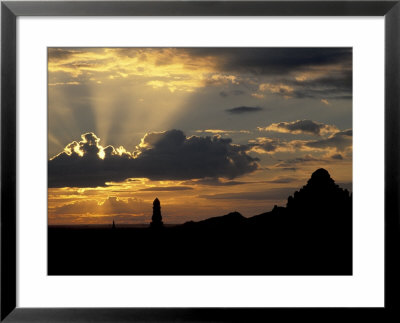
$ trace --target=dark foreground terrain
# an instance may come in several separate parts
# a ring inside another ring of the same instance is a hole
[[[182,225],[158,228],[98,227],[48,227],[48,275],[55,275],[352,275],[352,204],[349,192],[338,187],[330,177],[327,171],[319,168],[304,187],[290,196],[286,207],[276,207],[270,212],[247,218],[236,212],[198,222],[189,222]]]

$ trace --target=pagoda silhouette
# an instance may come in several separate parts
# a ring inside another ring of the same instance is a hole
[[[152,221],[149,225],[153,228],[159,228],[163,227],[163,225],[161,213],[161,209],[160,202],[158,198],[156,198],[153,202],[153,210]]]

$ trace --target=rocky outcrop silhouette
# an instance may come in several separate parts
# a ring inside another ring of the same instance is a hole
[[[153,211],[152,220],[150,224],[150,227],[153,228],[159,228],[163,227],[163,223],[161,213],[161,206],[160,202],[158,198],[155,198],[154,202],[153,200]]]
[[[293,213],[297,213],[301,212],[304,217],[311,216],[316,216],[319,218],[327,217],[325,215],[334,213],[339,217],[344,213],[351,211],[351,197],[347,189],[344,190],[337,185],[326,170],[322,168],[320,168],[313,173],[305,186],[288,198],[287,207],[288,212]]]
[[[310,245],[318,243],[324,245],[326,251],[334,252],[344,257],[351,258],[352,234],[352,197],[348,190],[340,188],[334,181],[326,170],[321,168],[315,171],[305,186],[288,198],[286,209],[287,222],[291,231],[294,235]]]

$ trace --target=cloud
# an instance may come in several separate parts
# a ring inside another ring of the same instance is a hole
[[[249,140],[249,147],[250,151],[251,151],[263,154],[266,153],[272,153],[280,151],[287,151],[289,146],[288,146],[287,142],[281,141],[282,140],[275,138],[259,137],[254,140]]]
[[[104,147],[100,145],[100,139],[93,133],[82,134],[82,140],[78,142],[74,141],[66,146],[65,150],[48,161],[48,187],[88,187],[105,186],[107,182],[119,182],[129,178],[147,178],[153,180],[180,180],[197,179],[209,177],[219,177],[232,179],[254,171],[258,169],[258,159],[247,155],[248,145],[235,145],[230,138],[221,138],[220,136],[206,137],[192,136],[187,138],[181,130],[169,130],[169,131],[146,134],[133,152],[129,152],[123,147],[115,148],[111,146]]]
[[[206,129],[202,130],[196,130],[197,133],[203,133],[220,134],[248,134],[251,132],[248,130],[232,130],[214,129]]]
[[[72,202],[68,202],[59,206],[53,207],[49,207],[48,219],[50,224],[69,224],[74,223],[78,224],[103,223],[111,224],[114,219],[118,227],[118,223],[141,223],[150,222],[151,216],[151,202],[145,202],[139,199],[131,198],[122,199],[114,196],[110,196],[105,199],[98,200],[94,199],[76,200]]]
[[[258,90],[255,95],[261,95],[266,92],[281,96],[286,99],[299,98],[316,98],[326,105],[330,105],[330,100],[352,100],[352,62],[351,53],[343,61],[324,65],[312,64],[307,68],[303,67],[299,68],[294,67],[286,73],[282,73],[279,78],[275,78],[271,81],[264,82],[259,85]],[[288,51],[287,55],[290,56]]]
[[[352,145],[352,131],[350,128],[349,130],[339,131],[332,134],[328,137],[318,140],[282,140],[277,138],[259,137],[254,140],[249,140],[248,146],[248,150],[254,152],[261,154],[273,154],[279,152],[311,151],[325,151],[331,153],[331,154],[345,151],[347,155],[351,151]]]
[[[204,85],[208,85],[212,86],[219,85],[225,85],[232,84],[239,85],[240,83],[240,79],[237,75],[223,74],[216,73],[212,74],[204,75]]]
[[[217,68],[224,71],[252,74],[264,81],[259,86],[258,91],[253,96],[261,98],[262,93],[268,92],[288,98],[315,98],[328,100],[333,99],[352,99],[352,48],[254,48],[240,49],[228,48],[217,51],[210,49],[194,49],[189,52],[201,55],[211,55],[220,59]]]
[[[298,80],[288,79],[284,81],[295,88],[293,95],[298,98],[319,98],[323,104],[330,104],[329,99],[352,99],[352,69],[350,65],[346,68],[334,67],[329,68],[325,71],[315,71],[315,75],[306,75],[304,80]]]
[[[343,160],[343,156],[340,154],[334,154],[330,156],[330,158],[338,160]]]
[[[263,108],[259,107],[253,107],[243,106],[239,106],[241,107],[229,108],[231,109],[226,109],[227,112],[231,114],[238,114],[251,113],[258,112],[263,110]]]
[[[218,68],[224,71],[230,71],[249,72],[258,75],[280,75],[289,74],[295,71],[308,71],[313,68],[320,70],[327,66],[337,65],[344,66],[351,66],[352,60],[352,48],[340,48],[336,47],[330,48],[315,48],[317,47],[309,48],[287,48],[283,47],[281,48],[219,48],[218,50],[214,48],[196,48],[186,49],[190,54],[200,57],[207,57],[211,56],[217,58],[219,62]]]
[[[298,181],[298,179],[290,177],[278,177],[274,179],[269,181],[265,181],[268,183],[279,184],[286,184]]]
[[[285,171],[296,172],[298,169],[299,168],[293,167],[282,167],[278,170]]]
[[[275,167],[283,168],[281,167],[289,167],[298,164],[310,164],[320,163],[327,160],[320,158],[313,157],[312,155],[308,154],[305,155],[301,157],[298,157],[294,158],[283,161],[280,161],[277,165],[276,163]]]
[[[74,201],[73,203],[68,203],[51,209],[52,214],[82,214],[105,215],[109,215],[116,214],[120,215],[125,214],[132,215],[139,211],[143,210],[143,202],[140,200],[132,198],[128,198],[127,200],[122,200],[113,196],[107,197],[107,199],[100,201],[90,199]]]
[[[308,165],[314,165],[329,164],[336,163],[342,161],[344,158],[339,154],[335,154],[330,156],[316,157],[315,157],[310,154],[306,154],[305,156],[288,159],[283,161],[281,161],[274,166],[278,168],[283,168],[292,167],[296,165],[302,164],[303,165],[307,164]]]
[[[56,85],[67,84],[78,80],[83,83],[111,82],[113,80],[136,80],[142,78],[146,85],[156,89],[167,89],[172,93],[177,91],[192,92],[207,86],[239,84],[250,85],[250,80],[263,83],[258,92],[251,95],[261,98],[264,90],[286,97],[315,97],[320,99],[345,98],[351,98],[352,86],[352,48],[346,48],[49,48],[48,52],[49,62],[49,82]],[[221,97],[241,95],[245,92],[241,90],[233,90],[220,92]],[[245,80],[239,76],[246,74]]]
[[[286,122],[274,123],[266,127],[258,127],[258,131],[271,131],[283,133],[302,134],[316,135],[317,136],[324,135],[332,133],[339,132],[339,129],[335,126],[321,123],[310,120],[299,120],[291,122]]]
[[[310,79],[306,79],[288,76],[272,83],[261,83],[259,86],[258,91],[252,94],[252,96],[262,98],[264,93],[267,92],[281,96],[285,99],[291,99],[295,98],[299,99],[306,98],[316,98],[326,105],[330,105],[330,100],[352,100],[352,69],[344,71],[332,71],[328,70],[324,71],[319,71],[319,73],[324,73],[324,75],[320,75],[315,78],[312,75]]]
[[[232,181],[222,181],[221,179],[217,178],[206,178],[202,179],[199,179],[187,181],[186,181],[181,184],[188,185],[197,185],[216,186],[233,186],[246,184],[253,183],[253,182]]]
[[[258,99],[262,99],[266,96],[264,94],[258,93],[253,93],[250,95]]]
[[[75,55],[78,51],[76,50],[65,48],[48,48],[48,53],[49,61],[64,61],[70,58]]]
[[[150,187],[141,189],[138,191],[161,191],[159,192],[166,191],[180,191],[189,190],[193,190],[193,188],[192,187],[182,186],[171,186],[169,187]]]
[[[194,59],[185,49],[181,48],[76,48],[72,49],[58,48],[49,48],[49,83],[64,83],[78,79],[88,83],[109,82],[124,79],[125,81],[141,79],[146,85],[155,89],[167,89],[172,93],[176,91],[192,92],[209,84],[220,84],[237,83],[236,76],[219,72],[216,68],[216,59],[210,56]]]
[[[312,141],[305,143],[305,146],[312,148],[321,149],[333,148],[339,151],[343,151],[352,146],[352,131],[351,129],[343,131],[337,132],[333,134],[328,138],[314,141]]]
[[[259,85],[259,90],[263,92],[265,92],[267,91],[271,93],[276,94],[290,95],[294,90],[294,88],[288,85],[287,85],[280,83],[276,84],[270,83],[263,83]]]
[[[72,81],[68,82],[60,82],[52,83],[48,83],[49,86],[55,86],[70,85],[79,85],[80,83],[76,81]]]
[[[251,192],[246,191],[242,192],[234,193],[224,193],[204,195],[198,196],[201,198],[209,199],[242,200],[276,200],[285,199],[297,189],[295,188],[273,188],[265,191]]]

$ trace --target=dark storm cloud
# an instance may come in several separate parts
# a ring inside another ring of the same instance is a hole
[[[263,110],[263,108],[259,107],[251,107],[245,106],[241,106],[239,107],[238,107],[227,109],[225,111],[231,114],[238,114],[251,113],[258,112]]]
[[[334,99],[339,100],[352,100],[353,96],[351,95],[338,95],[334,97]]]
[[[280,82],[276,84],[272,84],[272,86],[285,86],[286,88],[282,87],[279,91],[275,91],[271,94],[281,96],[286,99],[290,98],[305,99],[309,98],[312,99],[335,100],[352,100],[352,85],[345,87],[345,79],[340,79],[339,77],[338,81],[341,85],[336,87],[333,83],[329,86],[319,83],[319,78],[309,82],[294,82],[290,79],[286,79],[280,80]],[[263,94],[264,90],[259,90],[261,91],[255,94]]]
[[[209,177],[220,177],[230,179],[258,170],[257,158],[253,158],[246,153],[248,146],[233,145],[232,140],[215,136],[200,137],[196,136],[186,137],[181,130],[172,130],[161,133],[150,133],[145,136],[135,152],[116,151],[112,146],[102,147],[99,143],[100,139],[93,133],[83,134],[81,142],[73,142],[68,145],[63,152],[48,161],[49,187],[89,187],[104,186],[106,182],[119,182],[128,178],[143,177],[153,180],[180,180],[197,179]]]
[[[279,95],[288,98],[296,98],[300,99],[305,98],[314,98],[334,100],[348,100],[352,99],[352,70],[330,71],[325,71],[323,76],[316,77],[314,76],[304,76],[304,79],[297,79],[291,76],[288,76],[283,78],[275,79],[274,83],[261,84],[259,90],[262,92],[268,91],[275,95]]]
[[[338,91],[346,92],[352,90],[352,70],[345,70],[340,72],[332,72],[325,76],[309,80],[293,82],[294,85],[300,85],[306,88],[312,89],[314,88],[321,87],[327,89],[335,88]]]
[[[217,48],[193,48],[188,50],[192,55],[203,56],[212,56],[220,58],[220,69],[230,71],[251,72],[255,74],[260,74],[281,75],[290,73],[296,70],[297,71],[305,70],[311,66],[320,66],[336,64],[351,66],[352,62],[352,48]]]
[[[284,84],[293,88],[293,92],[290,93],[290,97],[299,98],[308,98],[348,100],[352,98],[352,48],[222,48],[197,48],[188,50],[191,54],[196,56],[212,56],[217,58],[219,63],[218,67],[222,72],[233,73],[249,73],[258,76],[268,76],[279,77],[274,81]],[[305,73],[313,73],[314,71],[321,75],[313,75],[302,78],[297,78],[293,76]],[[275,92],[275,95],[289,96],[287,93]]]
[[[282,80],[282,83],[292,86],[295,89],[291,95],[297,98],[315,98],[348,100],[352,98],[352,70],[348,69],[340,71],[327,71],[325,76],[299,81],[300,80],[286,79]]]

